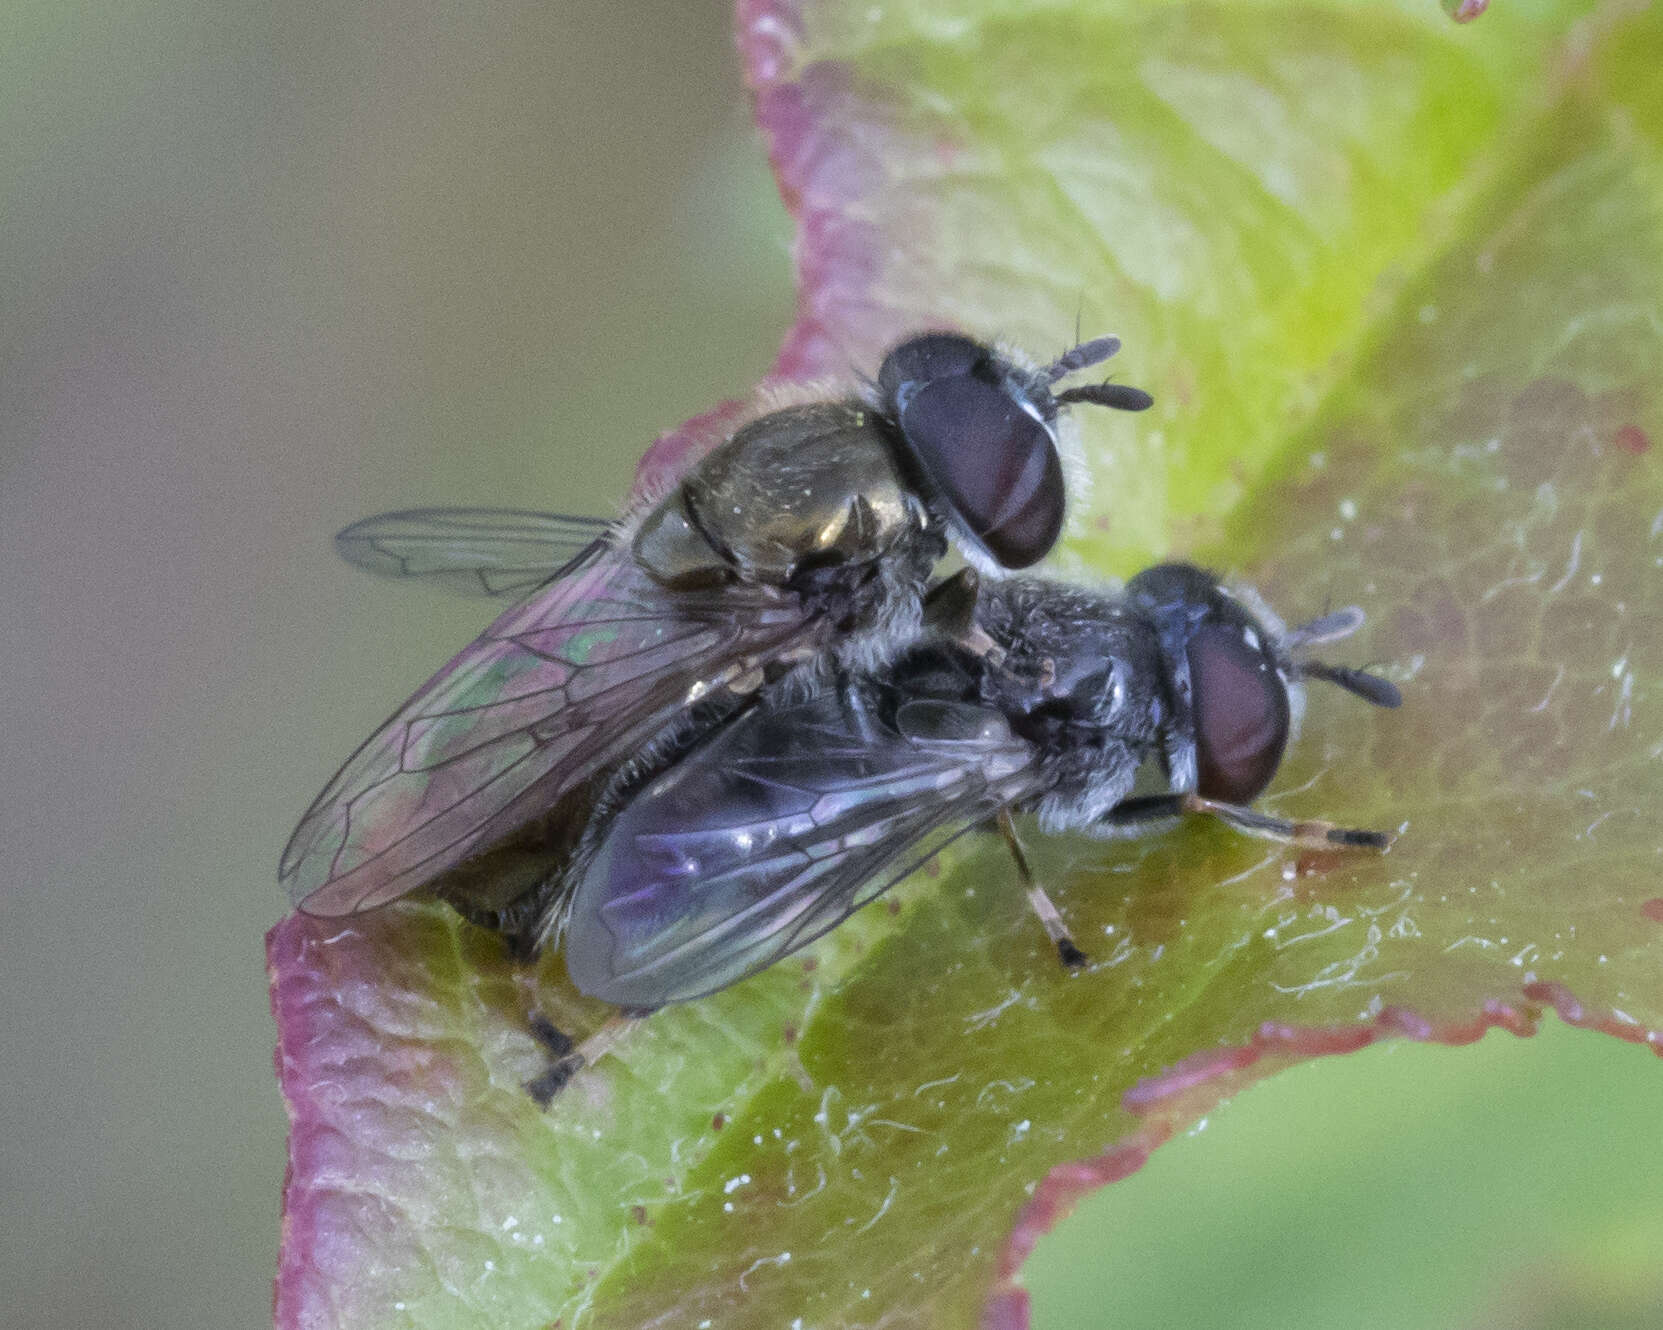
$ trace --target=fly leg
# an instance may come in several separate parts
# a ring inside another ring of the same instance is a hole
[[[1127,834],[1175,820],[1186,812],[1214,817],[1243,833],[1308,849],[1360,848],[1384,851],[1395,838],[1389,833],[1342,827],[1323,820],[1291,820],[1278,818],[1255,809],[1208,798],[1192,793],[1142,796],[1124,801],[1103,818],[1102,826]]]
[[[1001,810],[995,820],[1013,855],[1019,877],[1030,905],[1055,947],[1060,961],[1068,969],[1078,969],[1088,964],[1088,958],[1075,943],[1064,920],[1044,889],[1034,880],[1028,862],[1018,839],[1008,810]]]
[[[1205,798],[1192,792],[1181,796],[1181,805],[1184,811],[1212,816],[1247,834],[1312,849],[1357,848],[1384,851],[1395,839],[1391,833],[1343,827],[1321,820],[1290,820],[1278,818],[1250,808]]]
[[[592,1034],[579,1045],[539,1013],[531,1017],[531,1033],[550,1053],[551,1063],[546,1070],[524,1084],[527,1093],[542,1107],[546,1108],[576,1074],[613,1050],[626,1030],[636,1021],[650,1015],[649,1011],[622,1010],[613,1014]]]
[[[967,567],[931,587],[923,601],[923,622],[926,628],[940,633],[972,653],[998,666],[1005,653],[980,626],[976,617],[979,593],[979,578],[974,569]]]
[[[1185,811],[1184,796],[1172,794],[1135,796],[1124,800],[1102,817],[1097,825],[1103,828],[1106,834],[1129,837],[1145,834],[1174,824]]]
[[[549,1054],[551,1061],[545,1070],[524,1083],[524,1089],[540,1107],[546,1108],[570,1079],[584,1064],[571,1038],[538,1012],[533,1014],[530,1018],[530,1032]]]

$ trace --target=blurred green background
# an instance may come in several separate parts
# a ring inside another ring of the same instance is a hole
[[[334,561],[328,534],[368,511],[445,501],[609,512],[654,434],[756,381],[792,314],[788,226],[747,119],[725,4],[483,3],[93,4],[10,0],[0,17],[0,674],[5,746],[0,917],[0,1323],[26,1327],[267,1325],[284,1153],[260,935],[287,907],[273,877],[277,851],[299,813],[346,750],[483,622],[489,608],[364,579]],[[1532,1042],[1493,1036],[1472,1050],[1391,1046],[1299,1068],[1256,1089],[1077,1214],[1029,1264],[1038,1326],[1443,1327],[1506,1330],[1663,1326],[1663,1069],[1644,1051],[1554,1027]]]

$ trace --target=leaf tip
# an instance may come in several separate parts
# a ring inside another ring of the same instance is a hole
[[[1441,0],[1442,9],[1457,23],[1467,23],[1476,19],[1486,11],[1490,0]]]

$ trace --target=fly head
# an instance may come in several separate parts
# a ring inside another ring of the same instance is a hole
[[[1108,358],[1119,348],[1119,340],[1108,336],[1077,346],[1047,367],[1029,371],[990,347],[962,335],[937,332],[913,337],[892,349],[881,366],[877,386],[884,410],[895,427],[901,452],[925,494],[944,510],[968,557],[994,571],[1027,568],[1048,554],[1062,530],[1067,489],[1058,442],[1058,417],[1064,405],[1081,400],[1125,410],[1143,410],[1153,402],[1147,393],[1113,383],[1052,392],[1054,381]]]
[[[1349,634],[1363,622],[1360,609],[1343,610],[1287,631],[1267,608],[1232,593],[1214,575],[1191,565],[1170,562],[1147,570],[1128,582],[1127,595],[1153,622],[1174,714],[1167,756],[1173,787],[1228,804],[1245,806],[1258,796],[1274,777],[1298,717],[1296,683],[1307,677],[1332,681],[1378,706],[1397,706],[1400,696],[1389,682],[1363,670],[1323,665],[1304,657],[1305,647]]]

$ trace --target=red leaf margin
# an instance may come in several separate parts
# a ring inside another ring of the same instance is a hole
[[[982,1330],[1029,1330],[1029,1294],[1015,1281],[1033,1248],[1090,1193],[1131,1176],[1146,1163],[1152,1152],[1182,1130],[1256,1082],[1305,1060],[1359,1051],[1391,1037],[1455,1047],[1473,1044],[1494,1028],[1525,1038],[1537,1032],[1545,1003],[1566,1023],[1646,1045],[1663,1058],[1663,1033],[1619,1021],[1611,1014],[1592,1013],[1563,986],[1556,983],[1524,984],[1519,1005],[1492,998],[1470,1020],[1437,1025],[1406,1007],[1386,1007],[1369,1025],[1312,1027],[1267,1022],[1248,1043],[1201,1051],[1126,1091],[1121,1103],[1142,1120],[1139,1128],[1095,1156],[1052,1168],[1017,1215],[998,1262],[996,1282],[984,1306]]]

